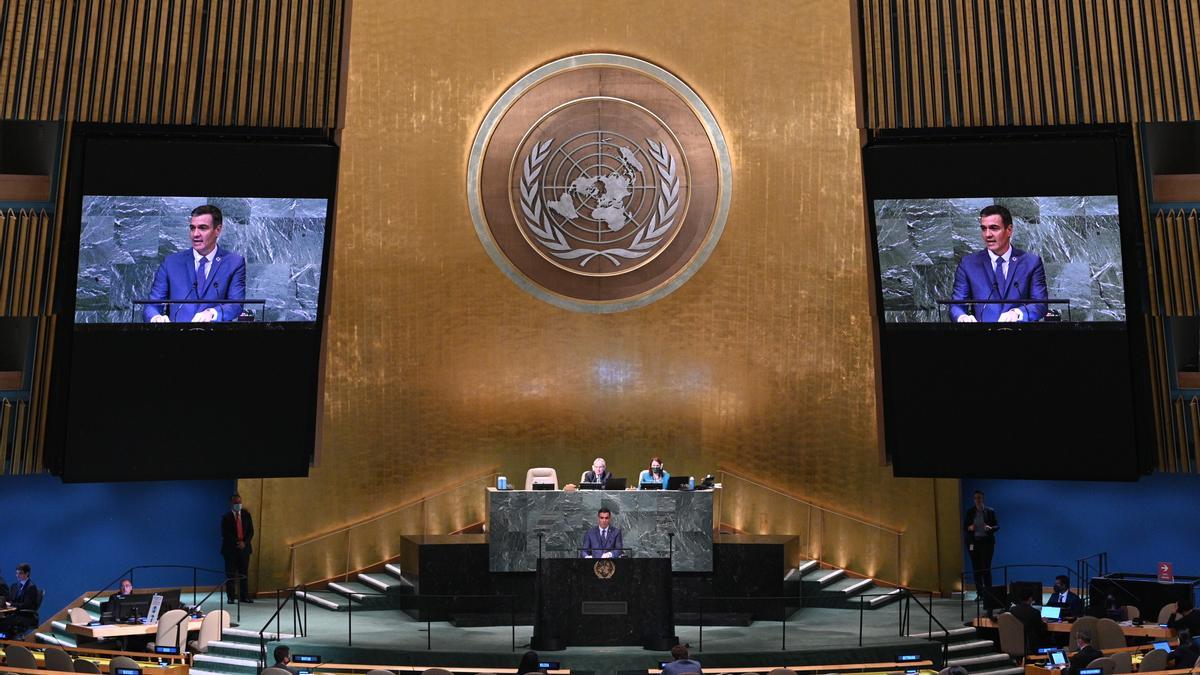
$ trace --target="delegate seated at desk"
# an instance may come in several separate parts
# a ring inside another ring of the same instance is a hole
[[[649,469],[644,470],[639,474],[638,485],[639,489],[643,489],[646,484],[660,484],[664,490],[669,482],[670,475],[665,469],[661,458],[652,456]]]
[[[1167,627],[1182,631],[1186,630],[1192,636],[1200,634],[1200,611],[1197,611],[1194,606],[1194,600],[1189,596],[1180,599],[1177,604],[1176,612],[1169,617],[1166,623]]]
[[[1015,606],[1008,612],[1021,622],[1024,628],[1024,637],[1028,653],[1040,647],[1048,646],[1048,633],[1046,625],[1038,611],[1033,608],[1033,596],[1026,591]]]
[[[598,483],[605,485],[612,476],[611,472],[607,471],[606,459],[600,457],[596,457],[590,470],[584,472],[581,476],[581,482],[586,483]]]
[[[1090,663],[1096,659],[1104,656],[1103,652],[1091,645],[1092,640],[1090,632],[1081,630],[1077,635],[1077,642],[1078,652],[1069,659],[1071,673],[1077,673],[1081,670],[1088,667]]]
[[[6,599],[2,606],[16,610],[0,620],[0,629],[9,634],[16,633],[23,633],[39,624],[38,610],[40,605],[40,593],[38,588],[30,578],[31,566],[27,563],[19,563],[16,568],[16,575],[17,581],[8,588]]]
[[[1069,578],[1065,575],[1058,575],[1055,579],[1053,591],[1050,595],[1046,605],[1052,607],[1062,607],[1061,618],[1077,618],[1083,615],[1083,604],[1079,596],[1072,592],[1069,587]]]
[[[620,557],[623,546],[621,533],[620,529],[611,524],[611,511],[607,508],[600,508],[597,513],[597,525],[590,528],[585,535],[581,549],[582,558],[611,558]]]

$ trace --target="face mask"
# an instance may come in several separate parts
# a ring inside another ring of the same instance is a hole
[[[242,509],[242,505],[240,504],[235,504],[232,506],[232,510],[236,513],[241,511]]]
[[[661,467],[657,467],[653,469],[653,473],[657,475],[661,475],[663,470]]]

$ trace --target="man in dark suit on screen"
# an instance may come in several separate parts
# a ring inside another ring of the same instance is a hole
[[[623,546],[621,530],[613,525],[611,511],[606,506],[598,509],[597,518],[597,525],[590,528],[585,535],[582,547],[582,557],[587,558],[611,558],[620,557]]]
[[[1011,213],[1005,206],[992,205],[981,209],[979,218],[981,234],[986,249],[965,256],[956,268],[952,300],[993,300],[1044,299],[1048,298],[1044,266],[1039,256],[1010,246],[1013,229]],[[1005,302],[978,304],[953,304],[950,309],[951,320],[959,323],[980,322],[1033,322],[1041,320],[1047,311],[1047,304],[1032,302]]]
[[[225,562],[225,573],[229,579],[226,585],[227,601],[234,605],[238,600],[253,604],[253,599],[249,596],[247,575],[250,556],[252,549],[251,543],[254,533],[253,521],[249,512],[242,507],[242,498],[237,493],[230,498],[230,509],[223,514],[221,521],[221,534],[222,538],[221,553]]]
[[[146,304],[143,311],[145,321],[155,323],[176,321],[193,322],[235,321],[241,313],[242,305],[206,302],[220,300],[240,300],[245,298],[246,282],[246,265],[243,257],[227,249],[217,247],[217,241],[222,229],[223,217],[219,208],[211,205],[202,205],[192,210],[189,225],[191,250],[170,254],[160,265],[155,275],[149,295],[150,300],[197,301],[164,305]]]

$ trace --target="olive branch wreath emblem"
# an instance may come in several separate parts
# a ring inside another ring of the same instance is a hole
[[[562,230],[543,209],[543,203],[540,193],[540,179],[543,165],[552,153],[552,138],[533,145],[524,163],[520,185],[522,211],[525,217],[525,224],[539,243],[550,250],[551,255],[564,260],[580,259],[579,266],[584,267],[595,258],[603,257],[619,268],[621,261],[617,258],[636,259],[648,255],[651,249],[658,245],[675,224],[679,203],[680,182],[677,173],[677,163],[665,144],[648,139],[649,154],[656,166],[661,189],[656,210],[645,227],[639,228],[628,248],[597,249],[586,247],[573,248]]]

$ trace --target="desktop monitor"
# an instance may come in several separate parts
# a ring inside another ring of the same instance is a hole
[[[691,479],[691,476],[673,476],[668,479],[668,483],[665,488],[669,490],[679,490],[687,488]]]
[[[114,622],[122,622],[144,618],[148,615],[153,594],[141,593],[139,594],[131,594],[123,597],[113,596],[107,604],[107,610]]]
[[[1060,649],[1049,652],[1050,661],[1053,665],[1060,666],[1065,666],[1068,662],[1064,651]]]
[[[532,490],[555,490],[555,484],[547,482],[536,482],[532,484]]]
[[[605,490],[625,490],[627,487],[627,478],[623,477],[615,477],[608,480],[605,485]]]

